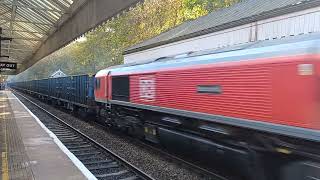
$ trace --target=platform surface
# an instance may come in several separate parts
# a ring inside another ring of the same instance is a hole
[[[42,180],[79,180],[86,179],[82,172],[77,168],[64,152],[60,149],[49,135],[22,105],[10,91],[0,91],[0,146],[1,158],[0,162],[1,172],[0,180],[27,180],[31,179]]]

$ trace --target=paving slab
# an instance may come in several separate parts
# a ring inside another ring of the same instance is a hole
[[[40,180],[81,180],[86,178],[70,159],[59,147],[44,129],[40,126],[36,120],[22,105],[10,91],[0,91],[0,120],[1,124],[0,129],[0,142],[1,160],[0,164],[1,170],[1,175],[0,180],[27,180],[31,179]]]

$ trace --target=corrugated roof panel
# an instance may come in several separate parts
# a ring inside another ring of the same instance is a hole
[[[52,22],[51,22],[46,18],[45,17],[40,15],[36,12],[35,13],[32,9],[26,8],[18,8],[17,11],[18,12],[20,16],[24,17],[25,19],[29,21],[34,22],[34,24],[39,23],[48,24],[52,24]]]
[[[10,29],[9,28],[9,22],[7,22],[3,24],[0,26],[6,30]]]
[[[9,13],[8,13],[1,15],[1,19],[2,17],[3,19],[8,21],[11,16]]]
[[[61,15],[56,12],[48,12],[50,16],[51,17],[56,20],[58,20],[59,19]]]
[[[18,24],[18,22],[14,24],[14,30],[26,31],[37,32],[37,31],[41,31],[41,29],[36,29],[38,28],[34,26],[29,24],[30,23],[25,23],[19,22]]]
[[[4,36],[16,38],[11,42],[11,46],[8,45],[8,42],[1,42],[12,50],[2,51],[10,54],[3,54],[22,60],[26,58],[47,38],[49,33],[55,30],[55,26],[61,17],[68,9],[73,2],[73,0],[63,1],[65,0],[20,0],[16,1],[10,0],[1,0],[0,5],[0,27],[2,27]]]
[[[3,16],[4,13],[9,13],[10,12],[10,8],[4,6],[0,6],[0,12]]]
[[[13,0],[3,0],[4,3],[12,3]]]
[[[33,34],[35,33],[23,32],[17,32],[14,34],[17,34],[22,37],[35,38],[41,39],[43,36],[38,34],[38,35]]]
[[[5,24],[6,23],[8,22],[5,20],[1,20],[0,18],[0,22],[1,26]]]
[[[58,7],[55,3],[51,3],[50,1],[47,1],[46,6],[51,9],[53,10],[62,11],[59,7],[59,5]]]
[[[68,1],[60,0],[56,0],[62,3],[63,4],[68,7],[69,6],[71,6],[69,5],[73,2],[72,1]]]

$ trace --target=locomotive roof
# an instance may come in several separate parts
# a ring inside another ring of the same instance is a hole
[[[312,34],[302,35],[297,36],[287,37],[282,39],[262,41],[255,42],[223,48],[215,50],[204,51],[200,52],[192,53],[187,56],[183,57],[170,57],[163,59],[155,60],[137,64],[128,64],[110,67],[97,73],[96,77],[103,76],[107,75],[110,70],[112,75],[126,74],[149,71],[152,70],[159,70],[167,68],[176,67],[196,65],[217,63],[235,61],[239,61],[244,59],[248,60],[253,60],[259,58],[278,56],[285,55],[293,55],[311,53],[320,53],[320,33],[316,33]]]
[[[320,0],[244,0],[232,6],[215,11],[207,15],[192,21],[188,21],[155,37],[133,46],[126,50],[123,54],[128,54],[163,45],[207,34],[227,29],[246,24],[253,22],[286,14],[318,6],[320,5]]]

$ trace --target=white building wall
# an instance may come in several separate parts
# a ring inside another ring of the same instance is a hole
[[[211,49],[215,49],[227,46],[245,43],[258,40],[270,40],[290,36],[315,32],[320,32],[320,7],[317,7],[285,15],[272,18],[241,26],[193,38],[169,44],[138,52],[125,55],[124,62],[127,63],[139,62],[156,59],[162,57],[167,57],[186,53]]]

